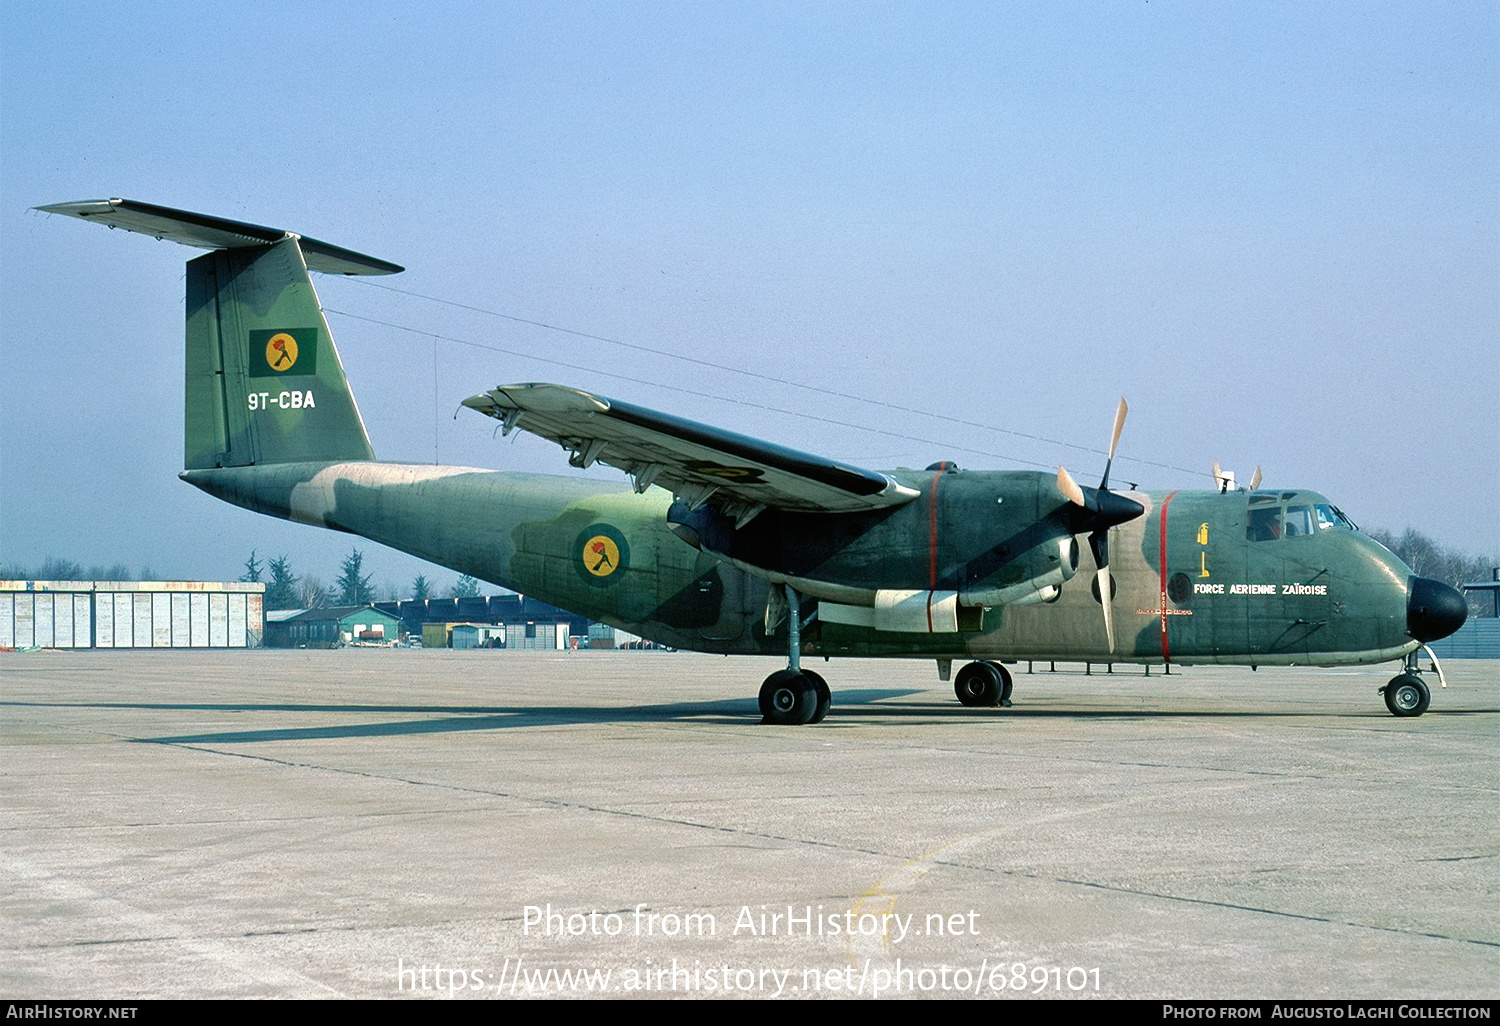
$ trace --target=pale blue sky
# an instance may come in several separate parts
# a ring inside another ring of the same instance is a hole
[[[1202,487],[1215,457],[1244,476],[1259,462],[1270,485],[1320,489],[1365,526],[1418,527],[1449,546],[1500,553],[1500,16],[1489,2],[1408,4],[408,4],[9,4],[0,13],[0,401],[0,560],[36,564],[49,554],[191,577],[234,577],[251,546],[331,580],[351,539],[236,511],[180,484],[182,247],[26,212],[38,203],[121,196],[284,227],[407,265],[384,285],[1002,429],[989,431],[641,353],[331,278],[317,283],[380,457],[572,474],[555,446],[492,439],[492,422],[455,409],[460,398],[511,380],[556,380],[867,466],[923,465],[947,456],[974,468],[1066,464],[1080,480],[1097,479],[1103,458],[1003,431],[1102,447],[1120,394],[1131,411],[1118,473],[1149,488]],[[422,565],[368,544],[376,579],[405,584]],[[373,318],[564,364],[441,341],[422,336],[356,318]]]

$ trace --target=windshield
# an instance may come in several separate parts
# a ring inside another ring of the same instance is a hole
[[[1305,502],[1281,505],[1273,494],[1251,497],[1252,508],[1248,511],[1246,534],[1247,540],[1254,542],[1272,541],[1287,538],[1307,537],[1325,530],[1342,529],[1357,531],[1358,527],[1336,507],[1326,503],[1309,504]],[[1284,493],[1289,497],[1296,493]]]

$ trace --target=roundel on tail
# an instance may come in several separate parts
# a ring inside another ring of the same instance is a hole
[[[316,374],[318,331],[316,327],[298,328],[257,329],[249,332],[249,377],[256,378],[290,376],[311,376]]]
[[[272,370],[283,373],[290,370],[296,363],[298,355],[298,349],[295,337],[285,332],[277,332],[267,342],[265,354],[267,364]]]

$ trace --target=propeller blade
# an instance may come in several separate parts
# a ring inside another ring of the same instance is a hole
[[[1069,501],[1078,506],[1082,507],[1086,505],[1085,499],[1082,490],[1067,471],[1063,467],[1059,467],[1057,482],[1057,488]]]
[[[1216,490],[1221,494],[1225,494],[1235,488],[1235,472],[1223,470],[1216,459],[1213,464],[1213,476]]]
[[[1112,597],[1109,590],[1111,582],[1109,571],[1108,535],[1109,527],[1106,526],[1090,534],[1089,540],[1096,567],[1096,583],[1104,618],[1107,642],[1107,652],[1113,654],[1115,644],[1112,611]]]
[[[1100,567],[1096,574],[1096,580],[1103,612],[1107,641],[1107,652],[1112,655],[1115,647],[1115,637],[1112,616],[1112,597],[1110,593],[1110,576],[1107,567]]]
[[[1122,396],[1119,403],[1114,421],[1112,439],[1109,452],[1110,461],[1114,458],[1128,412],[1128,404]]]
[[[1262,480],[1262,473],[1261,469],[1258,465],[1254,471],[1250,480],[1249,487],[1252,492],[1257,490]]]
[[[1102,490],[1107,490],[1111,466],[1116,452],[1128,411],[1126,400],[1122,397],[1119,403],[1115,417],[1109,453],[1104,474],[1099,487]]]

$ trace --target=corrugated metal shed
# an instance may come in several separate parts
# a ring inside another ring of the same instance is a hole
[[[1500,659],[1500,620],[1491,616],[1469,619],[1460,630],[1447,638],[1430,643],[1430,648],[1441,659],[1449,658],[1470,659]]]
[[[451,625],[451,647],[456,650],[495,647],[504,647],[505,637],[505,630],[503,626],[467,623]]]
[[[259,647],[263,633],[263,584],[240,582],[138,582],[0,581],[0,648],[230,648]]]
[[[539,622],[532,621],[523,623],[505,623],[505,636],[506,648],[510,650],[564,650],[568,647],[569,628],[567,623]]]

